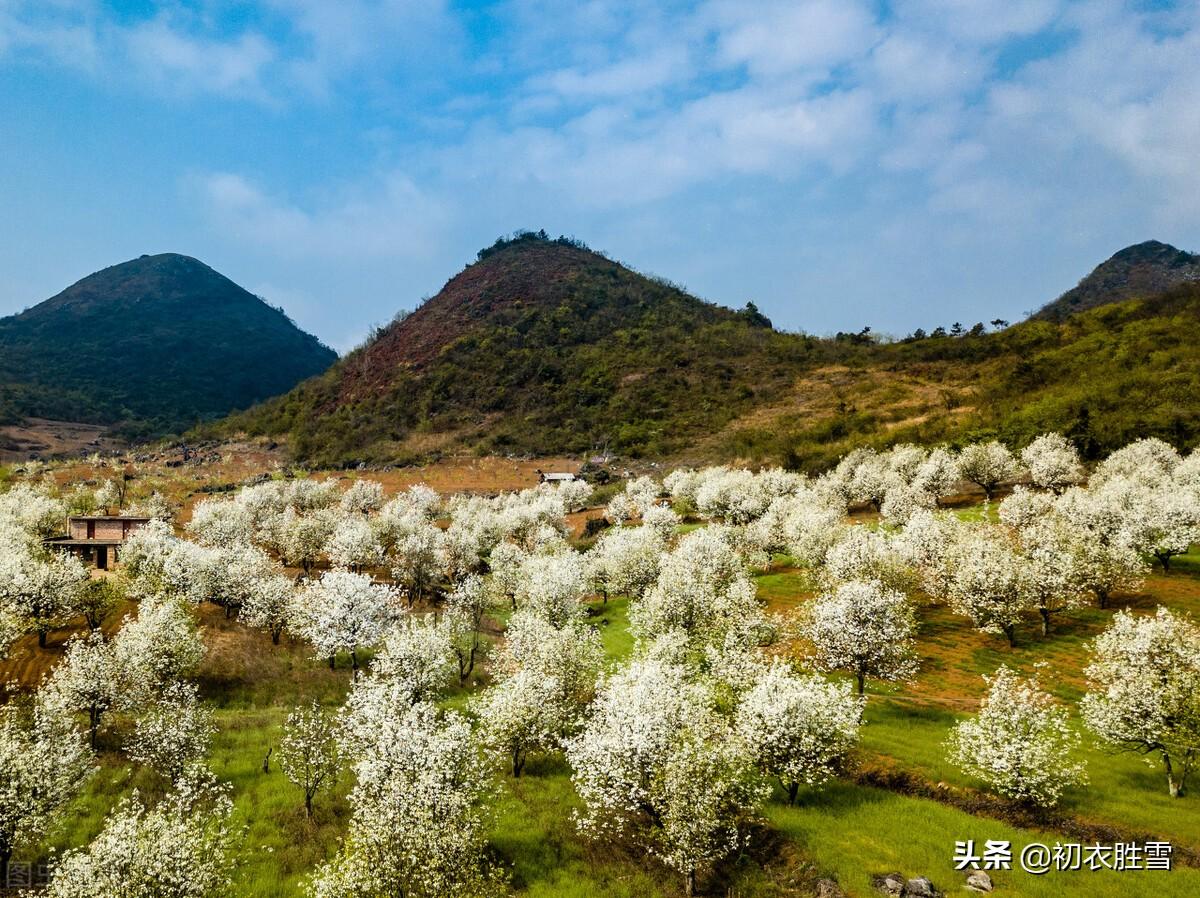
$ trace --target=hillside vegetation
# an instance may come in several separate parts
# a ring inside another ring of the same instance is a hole
[[[1035,316],[1058,321],[1070,314],[1113,302],[1152,295],[1165,291],[1182,283],[1200,281],[1200,256],[1154,240],[1150,240],[1123,249],[1099,265],[1076,286],[1042,308]]]
[[[201,420],[222,416],[288,390],[298,382],[327,368],[337,358],[334,352],[294,325],[287,316],[196,259],[171,253],[141,257],[90,275],[56,296],[17,315],[0,320],[0,423],[13,423],[30,416],[115,426],[125,437],[149,437],[181,430]]]
[[[321,465],[415,461],[446,450],[467,448],[482,453],[580,453],[604,448],[631,456],[783,463],[809,471],[826,467],[853,444],[888,445],[902,440],[958,442],[997,435],[1019,445],[1047,429],[1067,432],[1091,459],[1140,436],[1158,436],[1184,448],[1197,442],[1200,353],[1189,338],[1200,316],[1200,283],[1185,282],[1154,296],[1107,304],[1056,320],[1038,318],[991,332],[981,325],[880,344],[867,332],[824,338],[776,331],[752,305],[738,312],[703,302],[668,282],[646,277],[572,241],[528,233],[490,248],[412,314],[398,320],[321,376],[206,432],[286,437],[294,457]]]

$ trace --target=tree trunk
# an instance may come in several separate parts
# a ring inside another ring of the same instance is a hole
[[[306,815],[310,820],[313,816],[312,805],[312,793],[306,791],[305,796],[305,805]]]
[[[90,745],[94,752],[96,748],[97,742],[97,733],[101,715],[99,709],[93,706],[89,709],[90,727]]]
[[[787,785],[788,803],[790,806],[794,806],[797,798],[800,782],[793,782]]]
[[[38,644],[40,648],[46,648],[47,644],[47,638],[48,630],[45,628],[38,628]]]
[[[1109,596],[1108,591],[1104,589],[1099,589],[1097,593],[1099,601],[1099,607],[1102,609],[1107,609],[1109,602]]]
[[[1168,753],[1163,752],[1163,759],[1167,777],[1168,789],[1170,797],[1175,798],[1181,797],[1183,792],[1183,785],[1181,781],[1176,781],[1170,757]]]
[[[525,762],[525,758],[520,749],[514,749],[512,757],[512,766],[514,778],[520,778]]]
[[[0,847],[0,887],[6,887],[9,880],[9,868],[12,852],[11,847]]]
[[[358,670],[359,666],[356,651],[356,649],[352,649],[350,653],[352,661],[352,670]]]
[[[857,694],[861,696],[864,694],[865,684],[865,674],[862,672],[856,672]]]
[[[1010,647],[1016,647],[1015,629],[1015,625],[1011,624],[1003,626],[1003,631],[1008,639]]]
[[[1170,572],[1170,554],[1154,553],[1162,565],[1165,574]]]
[[[278,646],[280,643],[281,633],[282,632],[274,628],[271,632],[273,644]]]
[[[1042,621],[1041,626],[1041,633],[1043,637],[1048,637],[1050,633],[1050,610],[1045,607],[1040,607],[1039,612]]]
[[[689,870],[686,875],[685,880],[685,895],[690,898],[695,895],[696,875],[694,870]]]
[[[330,670],[334,670],[336,663],[336,655],[331,655],[329,659],[329,664]]]

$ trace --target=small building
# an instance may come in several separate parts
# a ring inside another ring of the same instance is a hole
[[[538,475],[540,483],[552,483],[571,482],[577,479],[575,474],[568,472],[556,472],[546,473],[536,468],[534,472]]]
[[[68,517],[68,535],[45,539],[46,546],[78,555],[86,564],[105,570],[118,561],[118,549],[131,534],[147,524],[152,519],[141,516],[116,515],[82,515]]]

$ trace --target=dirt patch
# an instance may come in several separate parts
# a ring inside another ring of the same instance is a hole
[[[38,418],[28,418],[23,423],[0,427],[0,462],[17,462],[32,459],[44,459],[113,451],[122,445],[107,435],[107,429],[103,426]]]

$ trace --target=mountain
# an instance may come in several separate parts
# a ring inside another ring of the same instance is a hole
[[[222,416],[286,391],[305,378],[321,372],[334,362],[337,354],[297,327],[287,316],[196,259],[172,253],[144,256],[94,273],[47,300],[15,316],[0,319],[0,423],[35,416],[114,426],[128,437],[144,437],[182,430],[198,421]]]
[[[691,464],[734,460],[816,470],[827,466],[855,445],[952,442],[998,437],[1020,446],[1049,429],[1068,433],[1091,458],[1141,436],[1159,436],[1185,449],[1200,443],[1200,348],[1191,337],[1200,327],[1200,282],[1185,282],[1149,297],[1114,301],[1056,320],[1044,316],[990,331],[982,324],[881,342],[865,331],[824,338],[776,331],[752,305],[738,311],[703,302],[672,283],[639,274],[578,243],[539,232],[496,242],[413,313],[402,316],[324,373],[272,400],[197,431],[196,436],[227,437],[244,434],[282,440],[296,459],[315,465],[416,463],[448,451],[538,454],[610,452]]]
[[[1150,240],[1121,250],[1099,265],[1076,286],[1037,312],[1035,317],[1059,321],[1067,315],[1112,302],[1158,294],[1182,283],[1200,281],[1200,255],[1189,253],[1155,240]]]
[[[395,462],[462,445],[484,452],[583,452],[608,448],[657,455],[675,451],[785,388],[808,349],[807,341],[776,332],[752,305],[739,312],[701,301],[666,281],[643,276],[570,239],[551,239],[541,232],[499,241],[412,313],[395,321],[324,374],[228,423],[223,430],[287,436],[297,456],[319,463]]]

